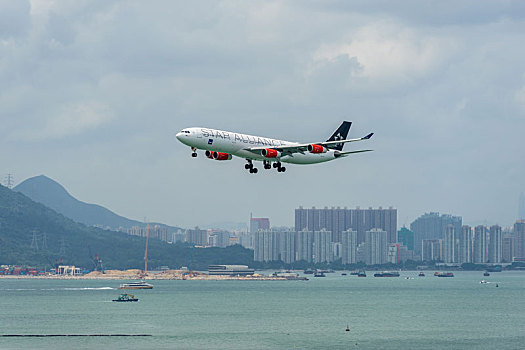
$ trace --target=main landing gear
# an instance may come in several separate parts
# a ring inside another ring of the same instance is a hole
[[[194,157],[197,157],[196,148],[195,147],[191,147],[192,151],[193,151],[192,156],[192,157],[196,158]]]
[[[281,165],[281,162],[275,162],[277,163],[273,163],[272,166],[277,169],[278,172],[285,172],[286,170],[286,168]]]
[[[263,163],[264,169],[271,169],[272,167],[277,169],[278,172],[285,172],[286,168],[281,165],[281,162],[277,162],[271,163],[270,161],[264,160],[263,159]],[[249,170],[250,173],[257,173],[258,169],[254,167],[252,160],[248,159],[247,160],[247,164],[245,164],[245,169]]]
[[[249,170],[250,173],[257,173],[258,171],[258,169],[254,167],[254,166],[251,160],[247,159],[248,164],[245,164],[245,169]]]

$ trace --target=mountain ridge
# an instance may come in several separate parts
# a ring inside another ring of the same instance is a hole
[[[90,226],[97,226],[108,227],[113,230],[126,229],[136,226],[146,226],[143,222],[127,218],[117,214],[101,205],[83,202],[74,197],[58,182],[44,175],[39,175],[25,180],[13,188],[13,191],[20,192],[34,201],[40,203],[77,222]],[[167,227],[173,230],[177,230],[181,228],[158,223],[150,223],[152,224]]]

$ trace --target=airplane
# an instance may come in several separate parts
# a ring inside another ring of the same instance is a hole
[[[265,169],[276,168],[279,173],[287,170],[281,163],[300,164],[313,164],[325,162],[345,157],[351,154],[373,151],[368,149],[353,151],[342,151],[345,143],[361,141],[371,139],[373,132],[361,138],[351,139],[346,139],[352,123],[348,121],[344,121],[328,140],[322,142],[300,143],[255,136],[232,132],[200,127],[185,128],[176,134],[176,138],[182,143],[191,147],[193,157],[197,157],[197,149],[204,150],[207,158],[221,161],[230,160],[235,156],[246,159],[245,169],[252,173],[257,173],[258,169],[254,166],[253,161],[262,161]]]

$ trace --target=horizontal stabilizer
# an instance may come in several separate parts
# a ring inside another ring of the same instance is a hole
[[[358,153],[369,152],[374,150],[358,150],[356,151],[351,151],[341,152],[337,152],[333,155],[337,158],[337,157],[346,156],[350,154]]]

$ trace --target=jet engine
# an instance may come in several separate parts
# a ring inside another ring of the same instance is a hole
[[[311,144],[307,146],[308,151],[311,153],[325,153],[327,152],[327,148],[321,145],[313,144]]]
[[[213,159],[213,152],[208,150],[205,151],[205,156],[210,159]]]
[[[232,159],[232,155],[227,153],[217,152],[216,151],[212,153],[212,155],[213,159],[218,160],[230,160]]]
[[[282,153],[274,149],[264,149],[261,151],[261,155],[267,158],[276,158],[280,157],[281,154]]]

